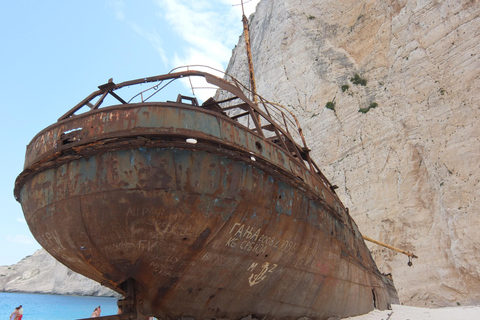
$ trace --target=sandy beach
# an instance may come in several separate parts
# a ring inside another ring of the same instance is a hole
[[[387,310],[383,311],[375,310],[367,314],[359,316],[344,318],[341,319],[362,320],[476,320],[480,319],[480,306],[467,306],[449,307],[434,309],[397,305],[393,305],[391,310]]]

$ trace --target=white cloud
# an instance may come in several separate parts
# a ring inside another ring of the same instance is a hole
[[[208,57],[218,65],[226,66],[231,56],[231,51],[237,43],[243,28],[241,20],[241,7],[231,5],[238,1],[234,0],[157,0],[158,5],[161,10],[160,15],[173,29],[186,44],[198,52],[202,52],[201,56]],[[186,49],[182,52],[176,52],[179,57],[184,57],[184,60],[190,62],[197,55],[191,55],[192,49]],[[255,0],[248,5],[252,6],[260,0]]]
[[[30,245],[34,245],[36,244],[31,237],[30,237],[23,235],[13,235],[15,236],[10,235],[6,235],[6,239],[8,243],[9,242],[17,244]]]
[[[152,46],[157,50],[163,63],[166,65],[168,64],[168,59],[165,50],[163,49],[161,37],[160,36],[156,31],[152,32],[148,32],[140,27],[136,23],[130,22],[129,24],[132,29],[140,36],[144,38],[149,41]]]
[[[259,0],[247,0],[245,1],[244,2],[244,11],[247,18],[253,13],[255,12],[257,4],[261,1]],[[234,6],[238,8],[238,11],[241,15],[241,5],[240,0],[236,1],[228,0],[224,0],[224,2],[229,3],[233,3],[233,7]]]
[[[127,19],[125,12],[126,12],[126,3],[122,0],[109,0],[108,3],[115,15],[115,18],[120,21],[124,21],[126,23],[141,37],[147,40],[157,51],[161,59],[166,67],[168,63],[168,59],[164,49],[163,49],[161,37],[156,31],[148,31],[139,26],[136,22],[130,21],[132,19]]]
[[[157,51],[164,65],[169,69],[180,66],[191,65],[205,65],[224,71],[232,54],[232,50],[236,45],[243,30],[240,0],[155,0],[158,10],[157,16],[170,26],[170,31],[164,29],[149,31],[142,27],[142,21],[133,22],[126,18],[125,11],[125,3],[121,0],[109,0],[109,4],[115,13],[117,19],[125,21],[137,34],[147,40]],[[245,13],[247,17],[254,11],[257,4],[260,0],[246,0],[244,5]],[[173,37],[180,40],[174,44],[165,43],[163,32],[173,32]],[[196,90],[195,92],[201,101],[213,95],[213,91]],[[194,87],[205,86],[205,83],[198,82],[199,78],[194,81]],[[189,82],[183,82],[189,87]]]
[[[18,218],[15,220],[22,223],[26,223],[26,222],[25,218]]]
[[[159,16],[167,22],[178,36],[186,43],[186,47],[179,47],[174,53],[173,63],[172,67],[190,65],[205,65],[224,71],[231,56],[233,47],[236,45],[243,30],[241,7],[233,4],[240,4],[240,0],[156,0],[160,9]],[[215,94],[213,90],[196,90],[195,92],[201,101]],[[246,15],[254,11],[259,0],[253,0],[245,5]],[[194,78],[193,83],[194,87],[206,86],[206,83]],[[189,87],[189,82],[183,82]]]
[[[125,3],[121,0],[109,0],[108,3],[109,6],[112,7],[113,10],[115,14],[116,19],[121,21],[125,20],[125,13],[124,15]]]
[[[177,66],[193,66],[193,69],[210,73],[222,78],[223,78],[223,73],[214,71],[214,69],[223,71],[223,66],[218,61],[207,55],[203,52],[191,47],[186,50],[185,57],[174,56],[173,63]],[[181,80],[184,85],[188,88],[193,87],[194,93],[202,102],[213,96],[217,90],[212,85],[207,83],[202,77],[191,77],[190,80]],[[207,88],[214,88],[212,89],[205,89]]]

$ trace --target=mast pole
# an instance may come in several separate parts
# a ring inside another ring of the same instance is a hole
[[[249,69],[249,73],[253,102],[254,102],[256,106],[258,102],[257,100],[257,96],[255,80],[254,72],[253,67],[253,62],[252,58],[250,41],[248,24],[248,20],[244,12],[244,7],[243,0],[241,1],[242,11],[242,19],[244,31],[244,36],[246,45],[247,57]]]

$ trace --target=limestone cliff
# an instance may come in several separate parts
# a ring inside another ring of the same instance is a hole
[[[102,296],[120,297],[117,293],[92,280],[75,273],[57,261],[43,249],[36,251],[33,255],[25,258],[15,265],[9,266],[0,266],[0,291],[7,292],[41,293],[69,295]]]
[[[299,118],[314,159],[332,183],[340,187],[337,191],[364,235],[416,253],[419,257],[411,268],[407,266],[407,257],[375,245],[369,245],[380,270],[393,275],[402,303],[415,306],[439,306],[480,303],[480,187],[480,128],[478,124],[480,112],[480,6],[478,0],[461,1],[391,0],[384,1],[366,0],[262,0],[250,20],[250,30],[258,92],[267,99],[289,106]],[[227,72],[248,84],[244,41],[242,37],[233,53]]]

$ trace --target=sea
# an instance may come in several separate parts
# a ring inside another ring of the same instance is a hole
[[[117,298],[97,297],[73,296],[41,294],[9,293],[0,292],[0,319],[8,319],[11,313],[21,304],[24,311],[22,320],[71,320],[85,318],[89,318],[96,307],[101,306],[101,316],[112,315],[117,314]]]

